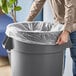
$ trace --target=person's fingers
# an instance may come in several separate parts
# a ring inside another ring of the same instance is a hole
[[[59,37],[56,43],[60,45],[68,42],[68,39],[65,38],[61,36],[62,37]]]
[[[68,36],[69,34],[65,32],[62,32],[60,36],[59,35],[57,42],[55,43],[60,45],[68,42]]]
[[[61,40],[58,44],[60,45],[65,43],[65,41]]]
[[[57,40],[56,44],[59,44],[61,42],[61,38],[60,36]]]

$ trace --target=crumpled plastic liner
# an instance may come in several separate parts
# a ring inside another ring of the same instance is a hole
[[[52,24],[48,22],[32,21],[34,22],[29,22],[17,23],[13,23],[8,25],[7,27],[6,34],[7,36],[22,42],[34,44],[50,45],[56,45],[56,42],[58,37],[62,31],[63,29],[63,25],[58,25],[58,28],[57,25]]]

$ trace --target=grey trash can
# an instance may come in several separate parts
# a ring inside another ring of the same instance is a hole
[[[6,35],[12,39],[13,39],[13,50],[11,52],[11,62],[12,76],[62,76],[63,72],[63,66],[64,52],[65,48],[70,47],[71,41],[70,43],[70,39],[66,44],[60,45],[56,45],[56,41],[61,32],[62,31],[58,31],[54,32],[56,31],[53,32],[51,31],[52,25],[51,23],[41,22],[26,22],[22,23],[16,23],[8,25],[6,32]]]

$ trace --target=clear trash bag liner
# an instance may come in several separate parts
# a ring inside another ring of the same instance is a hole
[[[56,42],[59,36],[63,30],[64,28],[64,26],[60,24],[56,24],[56,25],[49,22],[34,21],[33,22],[29,22],[17,23],[13,23],[8,25],[6,31],[6,35],[10,38],[15,39],[24,43],[36,44],[47,45],[56,45]]]

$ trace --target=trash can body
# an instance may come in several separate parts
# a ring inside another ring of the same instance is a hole
[[[12,76],[62,76],[63,72],[63,61],[64,51],[66,49],[62,46],[57,46],[45,45],[33,44],[23,43],[16,40],[14,40],[14,48],[11,54],[11,60],[12,58],[11,64],[12,72]]]
[[[9,50],[12,49],[11,54],[10,52],[8,53],[12,55],[8,55],[11,56],[11,62],[12,76],[62,76],[63,72],[63,68],[64,52],[65,49],[71,46],[70,38],[69,40],[68,38],[68,42],[62,45],[57,45],[56,42],[58,37],[62,31],[62,26],[60,25],[58,25],[58,27],[53,25],[53,24],[45,22],[41,22],[35,21],[37,22],[32,22],[16,23],[8,25],[6,32],[6,35],[9,37],[5,40],[6,44],[5,42],[5,48]],[[9,45],[11,44],[12,46]],[[12,25],[14,26],[11,26]]]

